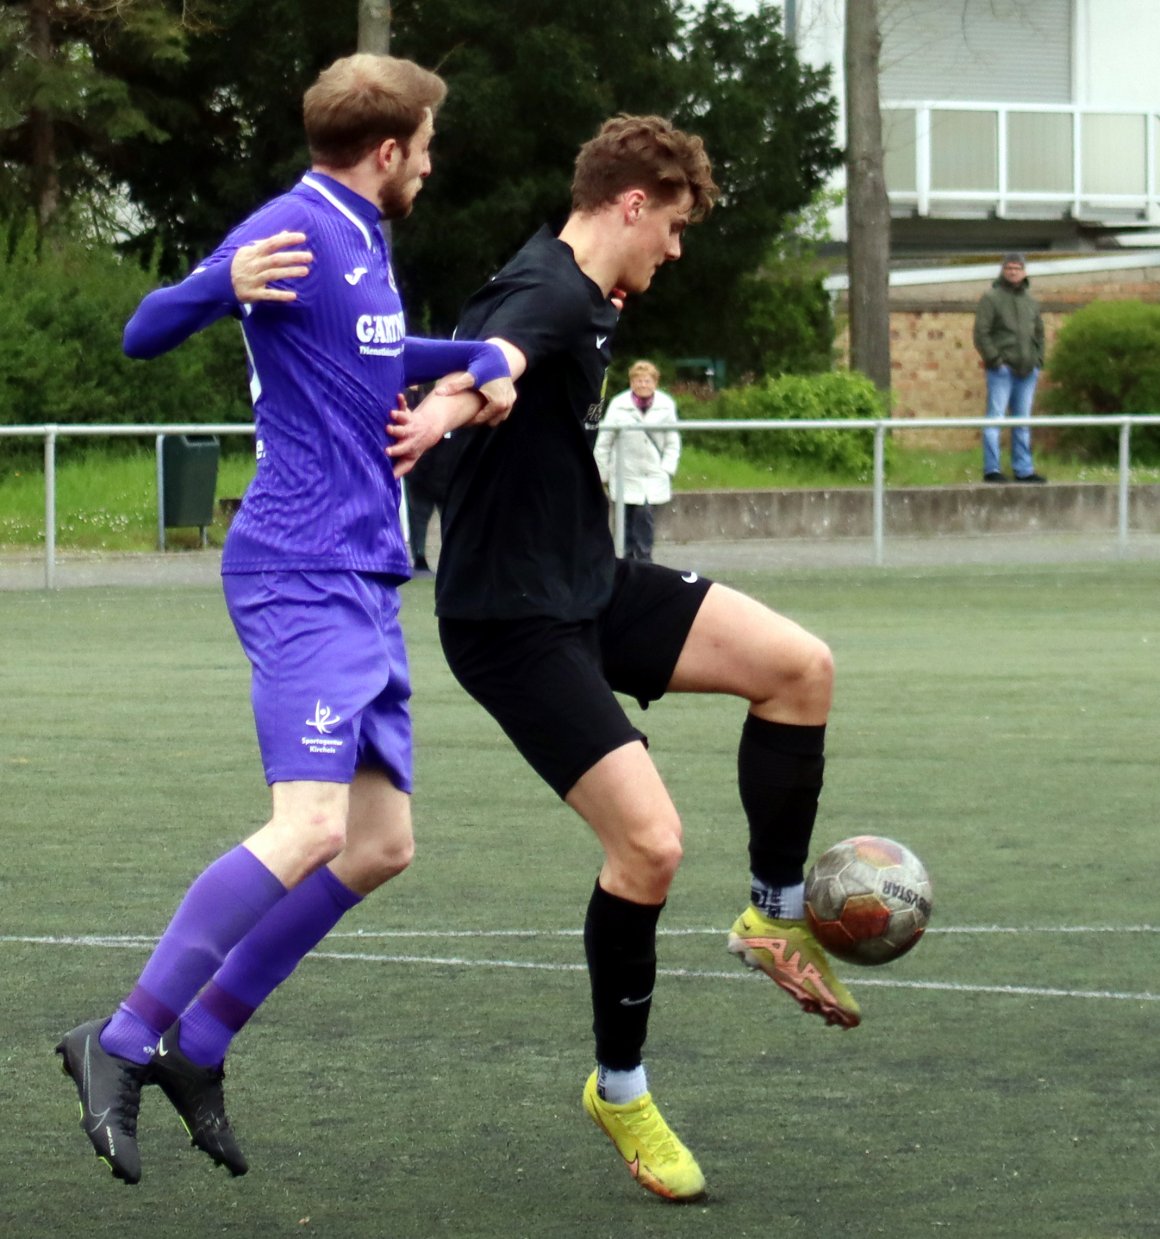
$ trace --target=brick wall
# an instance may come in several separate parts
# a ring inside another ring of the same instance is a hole
[[[973,345],[974,308],[988,286],[988,282],[963,282],[958,284],[893,290],[891,298],[891,347],[893,414],[895,419],[980,417],[985,411],[985,381],[981,363]],[[1136,299],[1160,302],[1160,272],[1148,277],[1147,270],[1103,273],[1103,278],[1068,276],[1034,278],[1034,259],[1029,259],[1033,290],[1041,305],[1047,338],[1048,370],[1052,345],[1068,314],[1096,299]],[[978,430],[915,431],[906,437],[907,443],[937,448],[967,448],[979,442]],[[844,330],[838,338],[839,356],[848,358],[848,335]],[[1050,431],[1037,434],[1037,443],[1048,442]],[[1049,380],[1049,375],[1041,380],[1040,392]]]

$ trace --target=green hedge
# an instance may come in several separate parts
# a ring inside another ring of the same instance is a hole
[[[1047,409],[1057,414],[1160,414],[1160,305],[1137,301],[1095,302],[1072,314],[1061,329],[1049,358],[1048,373],[1053,385],[1044,402]],[[1114,459],[1118,448],[1118,427],[1106,431],[1081,428],[1060,430],[1060,444],[1091,459]],[[1131,436],[1133,457],[1151,461],[1160,460],[1160,426],[1134,429]]]
[[[761,381],[750,386],[726,389],[711,401],[681,401],[682,418],[725,420],[836,420],[877,419],[887,415],[885,399],[870,380],[857,372],[836,371],[818,375],[786,375]],[[855,480],[870,480],[873,467],[873,434],[836,428],[831,430],[716,431],[697,436],[698,446],[713,453],[740,456],[759,464],[777,464],[796,459]],[[891,445],[888,437],[886,444],[888,459]]]
[[[819,274],[789,267],[743,278],[737,290],[734,366],[737,372],[769,377],[784,374],[813,374],[830,372],[834,359],[834,323],[831,300]]]
[[[132,361],[122,353],[121,331],[142,297],[158,283],[155,274],[106,250],[74,244],[39,246],[33,228],[0,225],[0,373],[0,424],[82,423],[87,424],[245,422],[251,420],[243,348],[237,323],[227,319],[168,354],[150,362]],[[140,447],[139,440],[119,440],[131,448]]]

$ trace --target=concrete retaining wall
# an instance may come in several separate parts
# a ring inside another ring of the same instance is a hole
[[[884,498],[886,532],[896,536],[1038,532],[1116,532],[1118,519],[1118,488],[1112,484],[1076,483],[1030,485],[1006,484],[887,489]],[[838,537],[869,537],[873,534],[872,491],[867,488],[824,490],[710,491],[676,493],[671,503],[656,510],[657,538],[668,542],[731,541],[749,538]],[[1129,528],[1139,532],[1160,532],[1160,484],[1130,487]]]

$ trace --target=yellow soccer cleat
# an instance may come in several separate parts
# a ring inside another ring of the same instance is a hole
[[[747,966],[762,971],[794,998],[806,1012],[821,1015],[827,1024],[850,1028],[856,1027],[861,1019],[859,1004],[833,972],[827,956],[805,920],[780,920],[768,918],[751,905],[736,921],[729,933],[728,950],[742,957]]]
[[[597,1091],[597,1075],[594,1071],[587,1081],[583,1093],[584,1108],[593,1120],[609,1137],[628,1166],[630,1173],[645,1188],[669,1200],[688,1201],[701,1197],[705,1191],[705,1178],[695,1159],[669,1127],[648,1093],[627,1104],[612,1104],[600,1098]]]

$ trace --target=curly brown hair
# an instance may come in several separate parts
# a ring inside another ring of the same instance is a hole
[[[700,220],[709,213],[719,192],[712,178],[712,167],[701,138],[681,132],[663,117],[621,114],[606,121],[595,136],[581,147],[576,160],[572,189],[572,210],[589,214],[614,201],[625,189],[641,188],[653,199],[670,203],[686,189],[693,194],[692,220]]]

